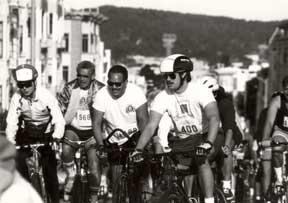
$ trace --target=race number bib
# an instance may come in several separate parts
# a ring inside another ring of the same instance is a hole
[[[77,117],[78,123],[80,127],[90,127],[92,126],[90,112],[89,110],[78,110],[77,113]]]

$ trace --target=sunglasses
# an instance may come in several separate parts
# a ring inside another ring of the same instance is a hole
[[[25,87],[26,88],[28,88],[32,86],[32,81],[28,81],[30,82],[18,83],[17,82],[17,87],[21,89]]]
[[[115,82],[107,81],[108,86],[113,87],[113,86],[120,87],[121,87],[122,83],[123,82]]]
[[[176,78],[176,74],[174,73],[168,73],[163,75],[164,79],[166,79],[167,81],[168,77],[173,80]]]
[[[87,78],[91,77],[89,75],[85,75],[77,74],[78,79],[80,77]]]

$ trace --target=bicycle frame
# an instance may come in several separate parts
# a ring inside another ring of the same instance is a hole
[[[39,147],[41,147],[52,144],[53,143],[46,143],[48,144],[40,143],[36,143],[34,144],[28,144],[24,145],[16,146],[16,149],[30,149],[32,152],[32,157],[28,157],[26,160],[26,162],[28,169],[28,173],[30,178],[32,182],[32,184],[35,188],[40,194],[41,195],[44,202],[49,202],[49,200],[46,189],[45,184],[42,167],[40,164],[40,160],[41,156],[40,152],[38,150]],[[34,175],[38,176],[40,182],[35,184],[40,184],[40,186],[38,185],[33,185],[33,180],[32,180]],[[37,188],[40,187],[42,188]]]
[[[75,160],[76,172],[72,189],[72,201],[73,203],[77,202],[86,203],[88,202],[89,192],[87,184],[88,184],[88,177],[89,171],[87,163],[86,153],[85,149],[85,145],[87,141],[73,141],[66,138],[64,138],[63,143],[64,143],[71,146],[72,148],[76,149],[74,159]],[[81,184],[80,186],[78,182],[77,182],[79,177]]]

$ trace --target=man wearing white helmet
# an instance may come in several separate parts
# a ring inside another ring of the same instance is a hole
[[[160,70],[165,80],[167,88],[158,94],[152,104],[151,108],[149,121],[142,133],[135,150],[130,156],[136,161],[142,161],[142,150],[149,141],[157,127],[164,113],[167,112],[173,123],[176,137],[175,137],[174,141],[169,143],[173,151],[184,151],[196,149],[196,154],[202,151],[208,152],[213,148],[213,144],[219,128],[219,116],[216,102],[211,92],[204,87],[196,83],[192,83],[190,73],[193,69],[193,63],[186,55],[175,54],[165,58],[160,66]],[[212,172],[206,156],[201,161],[198,156],[191,158],[180,157],[178,157],[180,165],[188,169],[191,174],[193,174],[192,169],[195,169],[195,163],[197,163],[196,169],[203,183],[202,188],[205,198],[205,203],[214,203],[213,190],[214,180]],[[191,195],[190,188],[186,188],[188,195]],[[193,175],[185,177],[188,180]]]
[[[26,64],[17,66],[13,73],[14,78],[17,84],[18,90],[12,97],[8,113],[6,120],[7,122],[6,134],[8,139],[12,142],[18,145],[49,141],[53,138],[61,139],[64,132],[65,121],[63,117],[56,98],[46,89],[37,86],[36,80],[38,76],[37,70],[32,65]],[[47,184],[47,189],[53,203],[59,202],[59,185],[57,175],[55,152],[51,148],[51,146],[47,145],[39,149],[41,153],[41,162],[43,167],[45,183]],[[19,149],[16,158],[17,164],[17,168],[22,175],[28,180],[29,180],[28,170],[25,159],[30,156],[30,149]]]
[[[221,132],[223,131],[225,139],[223,144],[221,148],[224,156],[220,156],[223,158],[223,167],[222,165],[223,179],[222,183],[223,191],[225,196],[228,201],[232,200],[234,198],[231,189],[231,178],[233,167],[233,163],[232,152],[231,152],[235,144],[240,144],[242,137],[242,133],[237,125],[236,120],[235,114],[236,116],[234,105],[232,100],[225,92],[224,88],[219,85],[216,79],[210,76],[206,76],[200,79],[200,83],[212,92],[216,100],[219,111],[221,123]],[[217,136],[218,141],[223,140],[220,134],[218,138]]]

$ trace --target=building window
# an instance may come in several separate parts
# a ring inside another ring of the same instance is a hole
[[[29,17],[28,16],[27,23],[28,37],[31,37],[31,18]]]
[[[69,69],[68,66],[63,66],[62,75],[64,81],[67,82],[68,80]]]
[[[0,58],[3,58],[3,23],[4,22],[0,21]]]
[[[70,34],[66,33],[64,35],[65,46],[64,50],[65,52],[69,52],[69,35]]]
[[[51,85],[52,83],[52,76],[50,74],[48,77],[48,85]]]
[[[87,34],[83,34],[82,37],[82,51],[83,53],[87,53],[88,51],[88,35]]]
[[[20,26],[19,29],[20,36],[19,41],[19,51],[21,55],[23,51],[23,26]]]
[[[91,44],[92,46],[94,42],[94,35],[92,34],[90,34],[90,38]]]
[[[53,15],[51,12],[49,15],[49,34],[52,34],[53,32]]]

